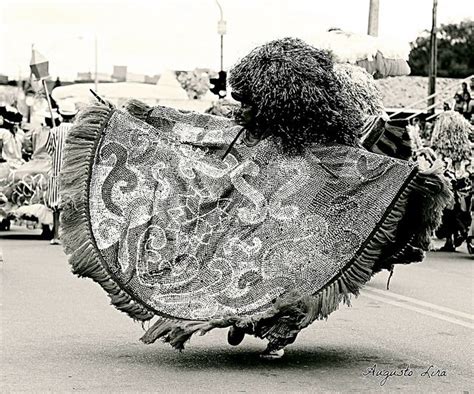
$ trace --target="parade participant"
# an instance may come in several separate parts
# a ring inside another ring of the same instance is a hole
[[[49,134],[49,139],[47,145],[48,151],[51,155],[52,159],[52,167],[48,179],[47,205],[53,210],[54,219],[53,230],[53,238],[50,243],[54,245],[60,244],[59,235],[59,219],[60,213],[59,208],[60,204],[59,187],[59,177],[62,165],[64,149],[67,133],[73,125],[74,119],[77,113],[77,110],[74,103],[69,101],[64,101],[58,104],[60,105],[58,111],[64,121],[58,126],[52,128]]]
[[[138,321],[158,318],[141,339],[148,344],[161,338],[179,350],[196,333],[205,333],[215,328],[232,327],[228,337],[231,344],[238,344],[246,333],[269,340],[264,357],[280,357],[285,346],[294,342],[299,332],[315,320],[327,318],[343,302],[347,303],[376,272],[421,260],[450,195],[445,179],[434,173],[420,173],[415,164],[360,149],[358,139],[362,123],[362,114],[343,93],[345,87],[337,78],[331,56],[296,39],[287,38],[270,42],[252,51],[230,71],[230,83],[236,100],[241,103],[234,120],[134,102],[128,104],[125,112],[102,103],[82,111],[67,138],[65,160],[61,175],[62,241],[75,274],[92,278],[108,292],[113,305]]]
[[[21,113],[15,108],[11,106],[5,106],[1,112],[1,115],[3,123],[0,129],[0,141],[2,145],[1,155],[5,163],[3,163],[3,169],[1,173],[1,177],[4,178],[9,171],[9,169],[15,169],[23,164],[22,153],[22,147],[24,140],[24,133],[21,129],[20,126],[22,119]]]
[[[60,123],[60,117],[57,112],[53,112],[54,122],[51,118],[51,112],[45,111],[43,114],[44,118],[42,126],[33,130],[25,135],[26,139],[31,143],[32,154],[30,160],[17,169],[15,173],[15,179],[18,181],[38,175],[45,178],[51,168],[51,157],[48,151],[47,145],[50,133],[50,131],[54,123],[57,127]]]
[[[53,111],[53,116],[49,110],[44,112],[44,125],[41,127],[33,130],[32,135],[33,151],[32,160],[50,159],[50,156],[47,145],[50,137],[50,132],[54,127],[58,127],[61,123],[61,118],[59,114],[55,111]],[[52,115],[54,118],[53,120]]]
[[[407,160],[413,156],[414,144],[407,130],[392,124],[388,115],[384,109],[381,93],[375,83],[374,78],[361,67],[350,64],[336,64],[334,68],[337,78],[344,87],[342,94],[345,100],[351,102],[354,109],[358,109],[362,115],[363,125],[359,133],[359,137],[361,146],[370,151],[375,153],[387,155],[391,157]]]
[[[470,177],[467,167],[470,166],[473,159],[473,154],[469,138],[469,134],[474,132],[474,128],[460,113],[453,111],[445,111],[438,116],[435,124],[431,141],[431,147],[440,159],[444,162],[446,174],[450,179],[453,192],[455,197],[453,205],[445,209],[443,215],[442,225],[437,232],[438,237],[447,239],[444,246],[439,250],[452,252],[465,241],[468,235],[468,230],[471,222],[470,207],[470,197],[472,193]]]

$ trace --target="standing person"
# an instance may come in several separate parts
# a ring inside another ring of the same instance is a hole
[[[464,94],[463,92],[463,110],[462,114],[469,122],[471,119],[471,115],[472,107],[471,100],[472,102],[471,96],[469,92],[465,92]]]
[[[474,129],[466,119],[460,114],[454,111],[445,111],[438,116],[434,128],[431,141],[431,147],[437,155],[445,164],[445,172],[451,180],[451,186],[455,197],[453,205],[445,208],[443,215],[442,225],[437,232],[437,237],[446,239],[445,245],[439,250],[453,252],[466,239],[470,221],[469,204],[465,204],[466,192],[463,190],[470,187],[469,172],[465,169],[469,166],[473,156],[469,139],[469,135]]]
[[[22,120],[22,114],[14,107],[10,106],[6,106],[0,109],[0,116],[1,120],[0,129],[0,140],[2,143],[2,149],[1,154],[3,159],[13,168],[18,168],[23,162],[21,154],[22,147],[25,137],[23,130],[20,127]]]
[[[51,171],[49,175],[48,187],[47,204],[53,211],[53,218],[54,222],[53,227],[53,238],[50,243],[52,245],[56,245],[60,244],[59,235],[59,225],[60,213],[59,209],[60,203],[59,189],[60,185],[60,180],[59,178],[62,166],[66,137],[73,124],[74,119],[77,113],[77,110],[73,102],[65,101],[59,104],[59,113],[64,121],[60,125],[51,129],[48,142],[48,150],[52,157],[52,164]]]
[[[454,99],[453,110],[460,113],[463,113],[464,107],[464,103],[462,94],[458,93],[456,93],[454,97]]]
[[[2,119],[2,123],[0,127],[0,139],[2,163],[0,165],[0,179],[6,180],[11,170],[17,169],[19,167],[24,163],[22,156],[22,147],[25,140],[25,135],[23,131],[20,127],[22,120],[22,115],[15,107],[9,106],[0,108],[0,118]]]

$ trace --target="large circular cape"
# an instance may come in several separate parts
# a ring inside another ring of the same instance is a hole
[[[361,272],[363,282],[369,278],[378,250],[373,247],[374,237],[391,215],[415,172],[412,164],[344,145],[315,145],[306,149],[301,155],[290,156],[281,151],[278,144],[270,138],[250,148],[239,142],[223,160],[222,155],[240,128],[229,120],[209,115],[183,112],[164,107],[156,107],[144,122],[123,111],[98,106],[85,112],[68,136],[65,169],[63,176],[64,241],[75,271],[80,275],[93,277],[109,292],[115,305],[136,318],[144,320],[154,315],[185,320],[211,320],[231,315],[252,318],[265,315],[279,298],[291,293],[309,296],[321,294],[331,284],[344,285],[336,281],[349,272]]]

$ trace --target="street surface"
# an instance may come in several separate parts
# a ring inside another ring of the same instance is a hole
[[[325,321],[317,322],[302,332],[295,343],[287,348],[284,359],[270,361],[259,359],[258,354],[265,346],[263,341],[248,337],[238,348],[226,344],[226,330],[216,330],[204,336],[193,338],[181,354],[162,342],[147,346],[138,340],[143,332],[141,325],[109,306],[108,298],[100,287],[88,279],[79,279],[72,275],[62,248],[36,239],[40,231],[14,227],[11,232],[0,232],[0,247],[3,251],[3,260],[0,264],[1,310],[1,334],[0,391],[4,393],[24,391],[33,392],[171,392],[254,393],[292,392],[441,392],[474,393],[473,357],[474,353],[473,279],[474,261],[463,246],[458,253],[430,253],[423,264],[396,267],[389,291],[385,290],[387,274],[383,272],[374,278],[350,308],[343,306]],[[391,372],[402,376],[384,377]]]

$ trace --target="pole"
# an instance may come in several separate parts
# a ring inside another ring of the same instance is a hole
[[[44,88],[47,101],[49,109],[51,116],[53,127],[56,125],[53,111],[50,98],[49,93],[47,86],[46,80],[44,79],[42,80]]]
[[[437,31],[437,24],[436,20],[437,14],[437,0],[433,0],[432,17],[432,26],[430,40],[430,57],[429,80],[429,88],[428,92],[429,96],[430,96],[435,94],[436,88],[437,61],[437,39],[436,35]],[[434,95],[428,101],[428,107],[432,109],[428,112],[433,115],[435,111],[434,106],[435,100]]]
[[[221,53],[220,60],[220,70],[223,71],[223,48],[224,36],[222,33],[220,36],[220,49]]]
[[[95,92],[98,92],[98,50],[97,35],[95,35],[94,39],[95,57],[95,67],[94,84]]]
[[[224,19],[223,18],[223,10],[218,0],[216,0],[216,3],[219,9],[220,15],[220,19],[218,22],[218,33],[220,36],[220,71],[224,71],[223,62],[223,58],[224,38],[224,34],[226,34],[226,23]]]
[[[374,36],[378,36],[379,14],[379,0],[370,0],[369,10],[368,29],[368,35]]]

